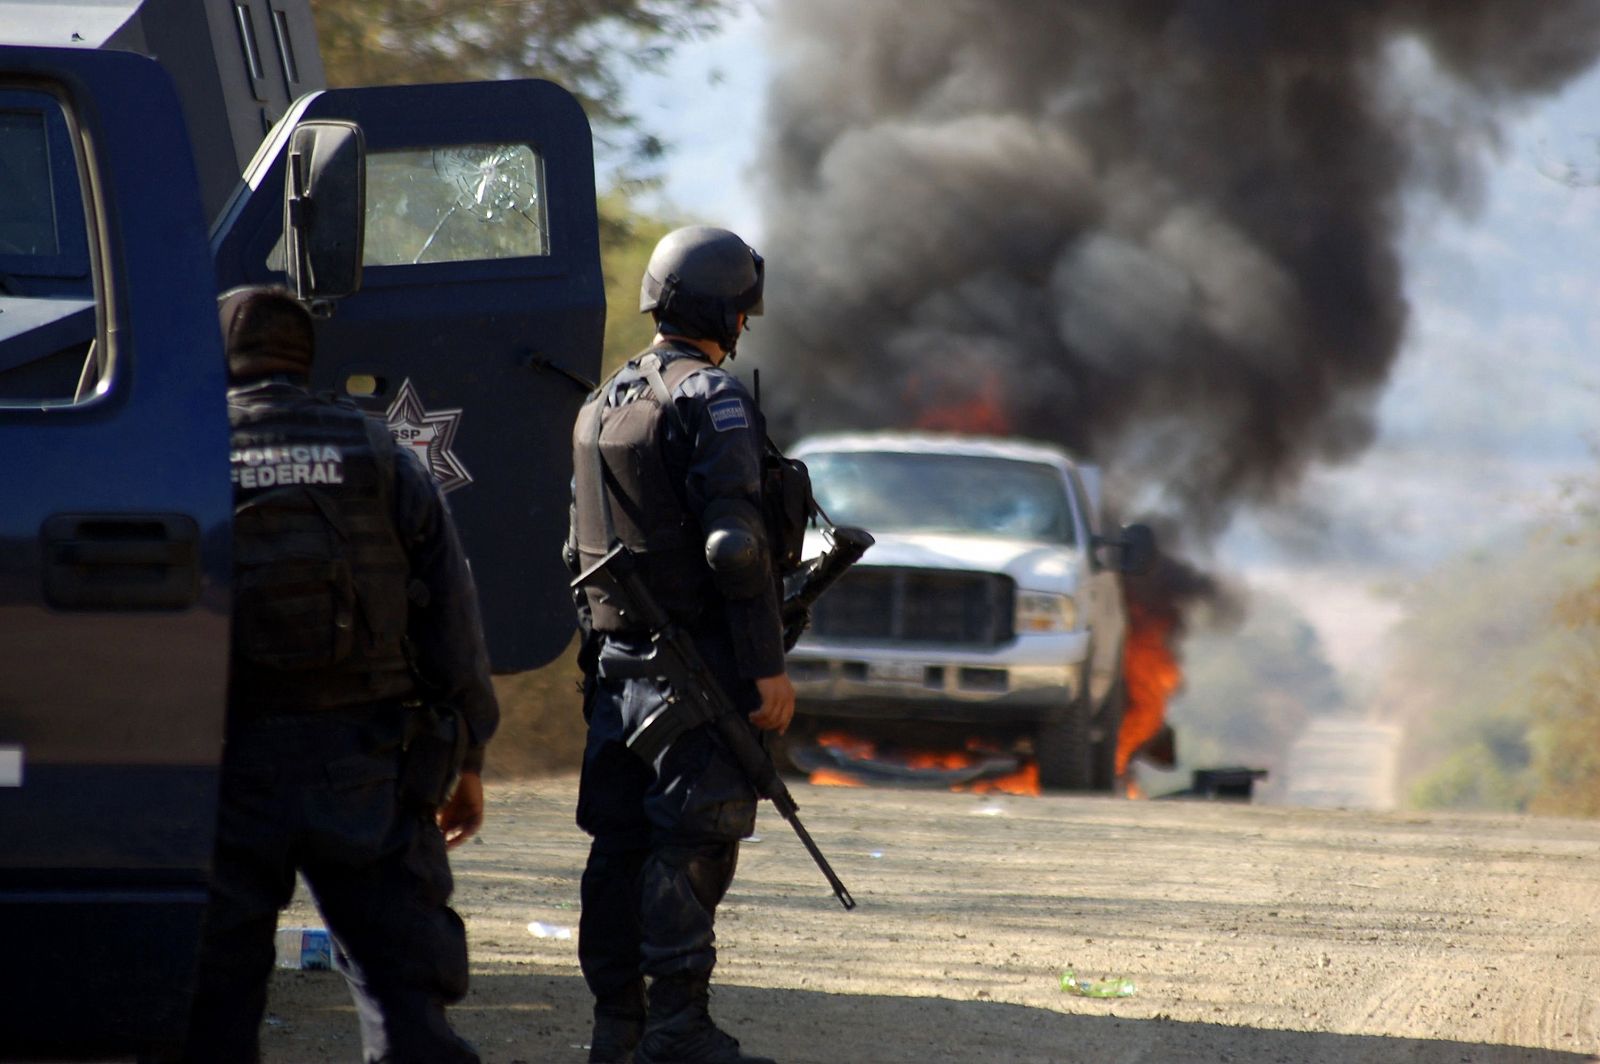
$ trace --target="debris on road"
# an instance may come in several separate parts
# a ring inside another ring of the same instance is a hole
[[[532,921],[527,926],[528,930],[534,937],[544,939],[570,940],[573,936],[572,929],[568,927],[549,924],[539,921]]]
[[[1080,976],[1071,969],[1064,969],[1060,977],[1060,987],[1063,992],[1077,996],[1095,998],[1124,998],[1134,996],[1136,989],[1135,983],[1127,977],[1110,976],[1099,979],[1091,979]]]

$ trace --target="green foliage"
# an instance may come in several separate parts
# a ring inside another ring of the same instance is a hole
[[[330,85],[349,86],[540,77],[555,81],[577,95],[605,142],[643,160],[658,157],[665,148],[660,140],[642,129],[623,103],[623,80],[630,71],[659,69],[675,43],[710,32],[732,5],[731,0],[474,0],[312,0],[321,51]]]
[[[1582,559],[1589,579],[1572,582],[1556,601],[1555,618],[1566,634],[1558,652],[1542,671],[1534,700],[1534,726],[1530,740],[1539,786],[1529,806],[1535,812],[1591,817],[1600,816],[1600,563],[1589,562],[1600,552],[1600,513],[1594,504],[1600,500],[1600,485],[1590,485],[1579,509],[1578,529],[1559,538],[1560,549]]]
[[[1525,808],[1529,795],[1528,773],[1514,771],[1498,758],[1489,745],[1483,742],[1471,742],[1450,754],[1441,765],[1420,780],[1410,791],[1411,804],[1425,808],[1443,808],[1497,810]]]
[[[1184,686],[1171,708],[1170,718],[1178,735],[1178,748],[1184,769],[1233,765],[1273,769],[1283,765],[1288,748],[1311,717],[1342,712],[1346,696],[1313,628],[1291,603],[1275,596],[1253,595],[1245,623],[1236,631],[1207,632],[1190,637],[1183,646]]]
[[[600,199],[602,262],[605,277],[607,310],[602,377],[648,346],[654,334],[653,319],[639,311],[640,282],[650,255],[657,241],[679,223],[639,212],[630,203],[625,193],[616,191]]]
[[[1528,806],[1533,812],[1588,817],[1600,817],[1600,643],[1600,628],[1590,622],[1577,631],[1582,643],[1548,672],[1535,715],[1537,727],[1531,738],[1534,763],[1537,767],[1539,787]]]
[[[1388,695],[1405,706],[1406,741],[1403,753],[1412,801],[1419,806],[1595,815],[1600,809],[1600,658],[1595,649],[1600,633],[1600,569],[1595,548],[1600,522],[1592,513],[1548,521],[1519,542],[1459,559],[1435,572],[1408,594],[1408,617],[1397,630],[1397,657]]]

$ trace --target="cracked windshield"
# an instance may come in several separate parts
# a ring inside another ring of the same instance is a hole
[[[365,265],[375,266],[539,256],[550,254],[542,157],[528,146],[517,144],[480,144],[442,148],[376,153],[369,158]]]

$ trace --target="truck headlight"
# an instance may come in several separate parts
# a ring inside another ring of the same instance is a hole
[[[1075,601],[1071,596],[1053,593],[1017,591],[1015,603],[1015,629],[1018,633],[1071,631],[1077,627],[1077,610]]]

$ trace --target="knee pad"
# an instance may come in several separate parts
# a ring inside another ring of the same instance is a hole
[[[697,847],[689,851],[682,867],[696,898],[707,911],[715,909],[730,887],[736,870],[738,847],[736,843]]]

